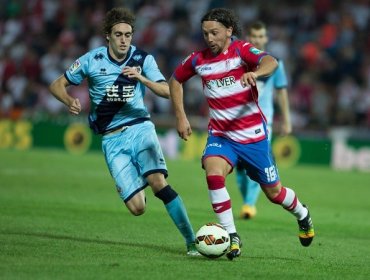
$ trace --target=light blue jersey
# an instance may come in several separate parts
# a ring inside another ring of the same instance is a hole
[[[132,67],[136,67],[138,71],[150,80],[156,82],[165,81],[164,77],[160,71],[155,61],[153,56],[131,45],[130,49],[125,60],[119,62],[113,59],[109,54],[107,47],[101,47],[94,49],[77,59],[65,73],[66,78],[72,85],[79,85],[86,77],[88,81],[89,92],[91,103],[91,108],[89,116],[89,121],[91,129],[98,134],[103,134],[126,125],[131,125],[145,120],[149,120],[150,116],[144,102],[145,86],[141,83],[122,74],[123,68],[127,66]]]
[[[137,193],[147,186],[146,177],[153,173],[161,173],[167,176],[167,169],[163,154],[157,137],[154,125],[150,120],[150,116],[144,102],[145,85],[122,74],[123,68],[127,66],[136,68],[142,75],[155,82],[165,81],[152,55],[131,46],[126,58],[121,62],[114,60],[109,54],[107,47],[96,48],[77,59],[65,73],[66,78],[72,85],[78,85],[86,78],[88,82],[91,107],[89,118],[90,127],[95,133],[102,134],[102,147],[108,167],[121,197],[126,203]]]
[[[259,94],[259,98],[258,99],[259,105],[267,120],[267,124],[270,132],[271,130],[273,119],[274,110],[273,101],[273,96],[275,89],[281,89],[287,87],[287,79],[286,75],[283,61],[279,60],[277,69],[275,70],[273,74],[267,77],[262,78],[258,78],[257,82],[257,86]]]

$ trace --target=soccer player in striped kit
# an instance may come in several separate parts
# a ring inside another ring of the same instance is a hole
[[[271,149],[267,137],[266,120],[258,104],[257,78],[272,74],[278,65],[276,59],[266,53],[256,48],[248,42],[237,39],[241,32],[238,20],[231,10],[222,8],[217,8],[206,13],[201,20],[201,25],[204,39],[208,47],[201,51],[192,52],[175,70],[169,82],[171,98],[175,113],[177,129],[179,136],[186,141],[192,132],[191,127],[186,115],[183,103],[183,83],[196,74],[202,78],[203,88],[210,110],[210,118],[208,130],[208,137],[202,158],[202,164],[205,171],[211,203],[220,223],[230,233],[230,247],[227,257],[231,260],[240,255],[242,244],[234,223],[230,197],[225,186],[225,178],[240,160],[251,178],[259,183],[267,197],[274,203],[280,205],[295,216],[299,225],[299,238],[302,246],[310,246],[314,236],[314,230],[308,210],[298,199],[294,191],[281,184],[276,166],[271,153]]]

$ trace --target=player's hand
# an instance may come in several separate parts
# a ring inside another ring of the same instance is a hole
[[[187,141],[188,137],[192,134],[192,130],[189,122],[186,117],[182,119],[177,119],[176,124],[177,129],[179,137],[186,141]]]
[[[75,98],[71,104],[70,104],[69,108],[69,112],[74,115],[78,115],[81,111],[81,106],[80,102],[78,98],[76,98],[76,100]]]
[[[240,81],[243,87],[250,86],[255,86],[256,84],[257,78],[257,74],[256,74],[253,72],[246,72],[248,73],[244,73]]]
[[[126,76],[131,79],[141,80],[143,76],[142,77],[141,73],[137,67],[130,67],[126,66],[125,68],[124,66],[122,73]]]

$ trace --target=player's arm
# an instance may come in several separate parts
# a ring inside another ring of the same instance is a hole
[[[282,117],[281,132],[282,135],[286,135],[291,133],[292,132],[292,128],[290,116],[290,109],[289,102],[288,93],[286,88],[276,89],[277,93],[277,99],[278,103],[281,113]]]
[[[60,101],[66,105],[69,109],[70,113],[77,115],[81,112],[81,106],[80,102],[78,98],[74,98],[68,94],[66,88],[69,84],[68,80],[66,79],[64,75],[62,75],[50,84],[49,89],[53,96]]]
[[[168,83],[164,81],[156,82],[152,81],[144,76],[140,73],[138,72],[136,67],[125,67],[123,70],[123,74],[132,79],[136,79],[137,80],[143,84],[148,88],[155,94],[161,97],[166,98],[168,99],[170,95]]]
[[[183,85],[172,76],[169,82],[170,96],[171,101],[172,103],[176,118],[176,126],[179,136],[186,141],[187,141],[188,137],[192,134],[192,130],[189,122],[186,115],[184,107],[183,98]]]
[[[256,85],[256,81],[258,77],[268,76],[272,74],[275,69],[277,68],[278,64],[277,60],[273,57],[269,55],[264,55],[260,60],[258,65],[255,71],[251,71],[243,74],[241,78],[241,82],[243,86],[250,85],[250,86],[254,86]]]

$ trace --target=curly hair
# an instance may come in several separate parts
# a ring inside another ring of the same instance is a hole
[[[216,8],[211,10],[204,15],[201,20],[201,24],[205,21],[215,21],[220,23],[226,27],[227,28],[232,28],[232,35],[237,36],[235,37],[240,37],[242,33],[242,30],[240,24],[239,19],[233,11],[229,9],[223,8]]]
[[[131,26],[134,32],[135,17],[133,13],[129,10],[125,8],[114,8],[109,11],[106,14],[103,25],[103,30],[104,34],[110,34],[113,26],[119,23],[126,23]]]

